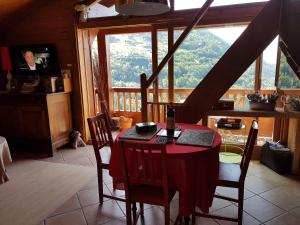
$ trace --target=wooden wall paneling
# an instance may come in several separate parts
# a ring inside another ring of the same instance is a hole
[[[113,112],[113,104],[112,106],[113,100],[113,95],[111,90],[112,88],[112,82],[109,64],[109,56],[107,46],[105,33],[99,32],[97,36],[98,46],[98,52],[101,81],[102,81],[101,87],[97,88],[102,88],[104,91],[104,95],[105,103],[109,112]]]
[[[78,30],[78,42],[79,60],[81,72],[81,79],[83,104],[84,124],[85,131],[84,134],[84,138],[87,140],[91,139],[90,138],[89,130],[87,122],[87,118],[95,115],[95,107],[94,92],[92,68],[91,53],[90,38],[89,31],[87,30]]]
[[[181,121],[192,123],[196,123],[209,111],[213,104],[221,98],[224,94],[246,70],[271,42],[275,38],[278,33],[279,23],[278,17],[281,9],[281,0],[276,1],[270,1],[267,5],[251,23],[244,32],[217,63],[202,81],[187,98],[184,104],[186,106],[198,106],[193,108],[193,111],[189,113],[183,112],[181,114],[182,116]],[[222,74],[222,79],[220,80],[220,74]],[[213,86],[214,91],[211,90]]]
[[[48,1],[36,10],[29,10],[30,13],[23,19],[19,19],[12,29],[5,33],[2,44],[7,46],[18,45],[34,44],[51,43],[55,45],[57,50],[59,63],[60,67],[64,69],[70,69],[72,74],[72,81],[73,91],[71,95],[72,110],[73,124],[75,129],[83,132],[83,126],[82,99],[81,88],[77,56],[77,43],[75,26],[74,21],[74,3],[78,2],[75,0],[62,0],[58,1]],[[0,35],[4,34],[2,31]],[[15,14],[14,17],[18,17]]]
[[[126,17],[120,16],[116,16],[97,18],[90,18],[87,22],[78,24],[79,28],[96,28],[96,27],[104,29],[105,28],[132,27],[136,27],[148,25],[153,24],[160,24],[172,22],[172,23],[181,24],[181,26],[187,26],[190,22],[199,9],[192,9],[188,10],[183,10],[171,12],[156,16],[134,17],[135,16]],[[267,2],[262,2],[260,3],[254,3],[235,5],[211,7],[206,14],[203,19],[198,25],[202,26],[209,25],[219,25],[229,23],[247,23],[253,20],[258,13],[263,9]]]
[[[292,173],[298,175],[300,174],[300,138],[299,140],[300,132],[300,123],[298,119],[290,119],[289,123],[290,125],[289,127],[288,146],[292,151],[293,155],[292,168]]]

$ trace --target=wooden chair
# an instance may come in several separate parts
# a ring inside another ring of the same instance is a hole
[[[135,203],[139,202],[141,207],[140,214],[142,217],[143,213],[143,203],[149,204],[163,206],[165,211],[165,225],[170,225],[170,203],[176,193],[175,189],[169,187],[167,172],[167,158],[165,145],[161,144],[148,144],[129,141],[121,141],[120,144],[121,158],[121,162],[123,166],[124,182],[126,197],[126,211],[127,225],[132,225],[131,208],[131,204],[133,204],[133,208],[136,209]],[[126,156],[127,154],[131,154],[134,159],[129,166]],[[136,224],[138,217],[135,211],[133,211],[134,224]],[[160,176],[158,176],[155,171],[159,165]]]
[[[99,198],[100,204],[103,204],[103,199],[104,197],[116,200],[125,202],[125,199],[116,197],[115,196],[107,195],[103,193],[103,177],[102,170],[104,169],[109,170],[109,165],[111,153],[110,151],[105,151],[108,149],[103,147],[108,147],[112,148],[113,141],[111,131],[109,124],[107,115],[104,113],[88,119],[88,123],[95,155],[97,164],[98,183],[99,193]]]
[[[195,216],[205,217],[223,220],[238,222],[238,225],[242,225],[243,217],[243,212],[244,190],[244,185],[246,176],[251,158],[254,147],[256,141],[258,130],[258,123],[254,120],[252,124],[246,144],[244,149],[244,153],[240,164],[224,163],[220,162],[219,177],[217,184],[217,186],[234,188],[238,188],[238,199],[233,198],[225,196],[215,194],[215,197],[218,198],[238,203],[238,218],[232,218],[215,215],[209,214],[205,214],[198,212],[194,212],[192,220],[194,225],[195,221]]]

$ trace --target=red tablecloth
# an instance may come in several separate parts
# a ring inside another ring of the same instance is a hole
[[[179,211],[180,215],[184,216],[192,214],[196,204],[202,211],[207,212],[212,203],[219,171],[219,151],[221,142],[221,138],[219,134],[216,134],[213,146],[211,148],[180,145],[174,144],[167,144],[168,164],[168,173],[171,183],[174,184],[179,192]],[[123,179],[122,166],[120,162],[118,146],[119,148],[118,137],[124,133],[122,131],[116,139],[112,151],[109,172],[112,177],[115,188],[117,188],[121,186]],[[185,124],[176,124],[181,126],[181,130],[190,129],[195,129],[208,130],[209,128],[197,125]],[[156,136],[150,142],[155,143]],[[159,126],[164,127],[164,124]]]

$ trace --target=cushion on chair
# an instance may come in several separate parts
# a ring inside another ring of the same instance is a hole
[[[111,154],[111,152],[110,147],[105,147],[107,146],[103,147],[104,148],[100,149],[100,154],[102,162],[102,164],[103,164],[107,165],[107,169],[110,162]],[[106,166],[101,166],[104,168],[106,168]]]
[[[219,178],[217,186],[218,185],[223,186],[236,187],[239,181],[241,173],[241,169],[239,164],[228,163],[224,163],[220,162],[219,171]]]
[[[158,205],[162,205],[163,201],[163,189],[162,187],[158,187],[146,185],[136,185],[138,186],[134,186],[130,187],[131,191],[131,195],[133,203],[134,202],[142,202],[148,204]],[[169,202],[172,200],[176,192],[176,190],[172,188],[170,188],[169,191]]]

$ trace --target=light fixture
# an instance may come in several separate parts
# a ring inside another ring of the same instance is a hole
[[[142,16],[156,15],[166,13],[166,12],[170,11],[170,6],[169,8],[168,0],[116,0],[115,8],[118,13],[123,15]]]

